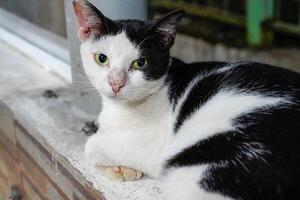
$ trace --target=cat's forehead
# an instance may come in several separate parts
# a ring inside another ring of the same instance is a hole
[[[115,23],[116,26],[114,30],[110,30],[110,33],[113,35],[117,35],[120,33],[125,33],[127,37],[130,41],[131,43],[136,45],[136,46],[147,36],[144,30],[149,24],[149,22],[142,21],[138,20],[119,20],[115,21]]]
[[[119,21],[115,21],[116,25],[115,30],[110,32],[110,34],[106,35],[103,36],[93,41],[93,51],[95,52],[98,50],[102,50],[104,49],[110,51],[114,51],[114,54],[119,54],[122,50],[123,54],[127,52],[136,57],[140,55],[139,49],[139,45],[141,42],[146,36],[144,32],[145,27],[147,26],[147,22],[145,22],[137,20],[117,20]]]
[[[138,20],[119,20],[115,23],[117,23],[119,28],[117,29],[121,30],[119,29],[125,30],[127,34],[142,35],[145,29],[149,24],[149,22],[142,21]]]
[[[135,44],[131,42],[131,41],[128,37],[125,31],[124,30],[120,30],[122,31],[115,33],[117,34],[112,34],[106,35],[95,41],[94,40],[94,44],[105,44],[109,46],[114,45],[120,46],[123,45],[129,47],[133,46],[133,47],[137,46]]]
[[[140,52],[138,46],[129,39],[126,33],[126,31],[122,30],[122,31],[115,34],[105,35],[107,36],[102,37],[98,40],[94,41],[92,47],[92,51],[95,53],[105,53],[109,55],[107,56],[114,56],[118,58],[125,57],[129,58],[134,59],[138,58],[140,56]]]

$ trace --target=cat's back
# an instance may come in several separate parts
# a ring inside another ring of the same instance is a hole
[[[216,62],[204,62],[187,64],[176,60],[170,69],[167,80],[169,87],[169,93],[170,101],[173,106],[174,122],[173,132],[175,137],[173,147],[170,151],[170,158],[167,163],[167,167],[182,166],[208,165],[206,174],[200,183],[210,191],[220,192],[218,188],[223,188],[222,193],[237,199],[294,199],[298,194],[300,187],[298,181],[300,177],[300,154],[300,131],[300,75],[289,70],[264,64],[249,62],[228,63]],[[231,180],[237,180],[236,184]],[[217,163],[216,167],[213,163]]]
[[[218,122],[223,121],[231,122],[249,114],[257,121],[265,112],[272,113],[270,120],[278,121],[277,126],[284,125],[289,126],[283,122],[290,123],[289,127],[292,132],[296,132],[300,129],[297,125],[297,121],[300,120],[300,74],[286,69],[265,64],[250,62],[227,63],[223,62],[199,62],[187,64],[174,58],[173,64],[170,68],[167,79],[169,94],[169,100],[173,107],[174,121],[174,133],[178,132],[182,125],[186,125],[185,121],[190,121],[195,118],[195,123],[201,124],[206,121],[213,126],[212,131],[216,133]],[[266,124],[265,127],[261,126],[262,129],[266,127],[271,128],[275,126],[274,124]],[[225,130],[220,128],[220,132]],[[296,136],[300,141],[300,136]]]
[[[175,59],[173,67],[170,68],[167,80],[169,91],[169,100],[173,107],[174,122],[174,131],[175,133],[189,124],[194,127],[193,123],[205,125],[212,134],[218,132],[227,131],[226,126],[220,122],[231,123],[249,117],[248,122],[251,121],[259,127],[261,131],[265,129],[272,129],[277,126],[280,127],[286,127],[300,140],[300,134],[296,135],[300,128],[298,121],[300,120],[300,74],[286,69],[265,64],[250,62],[227,63],[223,62],[200,62],[187,64]],[[264,124],[258,122],[261,118],[268,119],[270,123]],[[201,127],[197,129],[205,130],[205,128]],[[236,127],[231,124],[227,127]]]

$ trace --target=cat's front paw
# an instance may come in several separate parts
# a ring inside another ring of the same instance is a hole
[[[93,165],[110,166],[114,165],[115,164],[111,163],[111,159],[108,158],[107,153],[104,148],[105,148],[105,143],[103,143],[105,138],[103,138],[102,134],[96,133],[88,138],[88,139],[85,146],[85,155],[88,162]]]
[[[98,170],[99,170],[102,175],[112,180],[117,181],[123,182],[124,181],[132,181],[141,179],[143,174],[141,171],[126,167],[121,166],[119,167],[105,167],[97,165],[96,166]]]

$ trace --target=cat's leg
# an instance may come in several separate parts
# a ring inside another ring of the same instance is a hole
[[[139,149],[134,147],[135,144],[129,136],[125,134],[105,134],[97,133],[97,134],[90,136],[86,144],[85,148],[85,152],[87,160],[92,164],[97,167],[101,174],[113,180],[122,181],[128,181],[140,179],[142,177],[142,173],[139,169],[141,168],[139,164],[143,158],[140,158],[138,153]]]
[[[231,200],[231,199],[221,194],[208,192],[201,186],[200,181],[205,178],[206,174],[207,165],[200,165],[196,166],[177,167],[166,169],[164,177],[162,178],[163,200],[180,200],[184,199],[189,200]]]

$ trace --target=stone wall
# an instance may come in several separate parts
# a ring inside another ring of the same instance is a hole
[[[247,49],[241,49],[234,47],[227,47],[222,44],[212,44],[207,42],[203,40],[180,34],[178,34],[176,39],[176,43],[171,52],[172,55],[181,59],[187,62],[200,61],[228,61],[232,62],[237,61],[254,61],[261,62],[284,67],[300,72],[300,49],[280,49],[272,48],[263,50]]]

